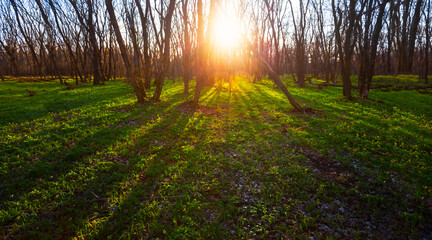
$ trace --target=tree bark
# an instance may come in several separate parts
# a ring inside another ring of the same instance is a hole
[[[138,84],[134,75],[133,74],[132,67],[130,62],[128,58],[126,47],[122,37],[118,23],[115,14],[113,6],[111,0],[105,0],[106,5],[108,13],[110,17],[111,24],[114,30],[116,37],[124,63],[126,68],[127,73],[127,77],[130,81],[131,82],[138,101],[140,103],[144,102],[145,100],[144,95],[140,90],[138,86]]]
[[[188,0],[182,0],[183,25],[184,29],[184,38],[183,61],[183,75],[184,89],[184,93],[189,96],[189,90],[190,70],[190,56],[191,46],[189,34],[189,30],[188,25],[189,25],[187,4],[188,6]]]
[[[280,77],[276,72],[275,73],[271,67],[260,54],[255,51],[254,53],[257,54],[260,61],[265,67],[269,73],[269,76],[271,80],[273,80],[277,87],[282,90],[285,95],[288,99],[290,103],[294,108],[297,112],[302,112],[306,110],[310,111],[310,109],[304,108],[300,106],[294,98],[280,79]]]
[[[140,50],[138,46],[137,35],[135,26],[135,22],[134,18],[127,9],[127,6],[125,6],[126,10],[126,13],[128,21],[128,25],[134,51],[133,67],[132,69],[134,78],[135,78],[140,92],[142,93],[144,98],[147,98],[147,96],[142,79],[141,69],[140,62],[140,54],[141,56]]]
[[[410,29],[409,36],[408,54],[407,58],[406,67],[405,71],[410,73],[412,72],[413,62],[414,55],[415,43],[417,37],[418,27],[420,21],[421,15],[421,9],[423,4],[423,0],[417,0],[417,2],[412,22]]]
[[[149,53],[149,40],[147,22],[148,24],[148,11],[150,11],[150,1],[146,0],[146,4],[145,13],[144,12],[141,5],[140,0],[135,0],[136,6],[137,6],[141,22],[142,27],[143,41],[144,66],[144,75],[145,81],[144,86],[147,90],[151,88],[151,59]]]
[[[382,29],[383,23],[383,18],[385,10],[388,0],[382,2],[379,8],[379,12],[376,21],[375,27],[372,32],[372,38],[373,39],[369,40],[369,27],[371,24],[372,18],[371,20],[372,10],[372,4],[370,4],[367,10],[368,14],[365,28],[362,54],[361,59],[361,64],[359,77],[359,96],[362,98],[367,98],[369,93],[370,88],[372,83],[372,79],[374,74],[375,63],[378,43],[380,33]]]
[[[339,53],[341,69],[341,74],[343,85],[343,96],[347,98],[348,100],[352,100],[351,87],[352,89],[351,78],[351,64],[354,44],[356,37],[354,33],[354,29],[356,22],[356,0],[350,0],[349,5],[349,9],[347,18],[348,26],[345,32],[344,36],[344,40],[342,41],[341,31],[342,17],[342,10],[338,7],[337,11],[336,9],[335,2],[332,0],[332,8],[333,16],[335,27],[335,35]]]
[[[399,52],[398,73],[411,73],[412,71],[413,59],[414,55],[415,43],[417,35],[418,27],[420,20],[421,9],[423,4],[423,0],[418,0],[415,6],[414,14],[412,18],[411,22],[409,22],[410,9],[412,1],[405,1],[402,3],[404,8],[404,12],[402,17],[402,21],[401,38],[399,48],[400,54]]]
[[[429,67],[429,57],[430,39],[430,29],[431,19],[430,15],[431,9],[431,2],[432,1],[428,0],[427,7],[426,23],[425,25],[426,37],[425,42],[426,40],[425,47],[425,57],[424,55],[425,61],[424,76],[424,80],[426,84],[428,83]]]
[[[200,93],[203,87],[205,79],[207,78],[207,58],[208,53],[206,49],[206,45],[204,41],[204,26],[203,5],[202,0],[197,0],[198,25],[198,34],[197,38],[198,52],[198,60],[197,58],[198,66],[198,74],[196,78],[196,83],[194,95],[194,98],[192,102],[193,105],[198,106],[199,102]],[[210,11],[212,11],[213,1],[215,0],[212,0]]]
[[[162,60],[162,65],[161,70],[155,80],[155,83],[156,87],[155,92],[152,98],[152,102],[159,102],[162,91],[165,75],[169,67],[170,61],[170,51],[171,31],[171,27],[173,12],[174,14],[175,4],[176,0],[170,0],[168,10],[166,15],[164,19],[164,31],[165,35],[164,42],[164,46]]]
[[[11,41],[9,44],[5,44],[0,38],[0,44],[3,48],[9,58],[10,61],[13,69],[13,72],[15,76],[19,76],[20,72],[19,73],[19,68],[17,62],[16,50],[15,47],[9,45],[13,44],[12,43]]]

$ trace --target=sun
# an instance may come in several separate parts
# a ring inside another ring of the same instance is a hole
[[[215,17],[213,29],[213,37],[215,46],[223,50],[229,50],[234,49],[239,46],[241,38],[242,32],[241,34],[241,29],[239,21],[235,16],[235,14],[229,11],[227,12],[221,12]]]

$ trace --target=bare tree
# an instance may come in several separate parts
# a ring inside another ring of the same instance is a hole
[[[385,10],[388,0],[378,1],[371,0],[367,3],[365,16],[366,16],[363,28],[363,41],[359,43],[360,53],[360,72],[358,77],[359,79],[359,96],[362,98],[367,98],[369,93],[370,88],[372,83],[372,78],[374,74],[375,62],[377,52],[377,48],[380,34],[382,29],[383,23],[382,24]],[[375,13],[374,9],[378,7],[378,15],[375,21],[375,25],[373,25],[373,14]],[[375,6],[376,3],[379,6]]]
[[[198,34],[197,39],[198,53],[197,76],[197,80],[194,94],[194,98],[192,102],[193,105],[198,106],[200,94],[202,89],[208,80],[209,76],[208,72],[209,70],[209,62],[210,55],[211,41],[210,34],[204,35],[204,24],[203,5],[202,0],[197,0],[198,25]],[[211,0],[210,7],[207,30],[209,34],[212,28],[212,22],[214,18],[216,8],[217,0]]]
[[[310,1],[308,0],[304,4],[303,0],[299,0],[299,10],[296,22],[296,14],[295,14],[291,0],[288,0],[290,6],[292,18],[294,29],[295,55],[296,63],[296,74],[297,82],[301,88],[305,86],[305,74],[306,58],[305,54],[306,42],[307,26],[308,20],[307,22],[307,17],[309,6]]]
[[[323,9],[324,4],[323,0],[316,0],[312,1],[312,5],[315,11],[316,20],[315,21],[315,39],[317,46],[319,49],[320,56],[314,56],[314,58],[318,58],[320,61],[320,65],[317,69],[318,73],[324,72],[323,77],[327,83],[333,82],[336,77],[336,73],[338,52],[335,51],[334,36],[333,31],[328,34],[325,27],[326,23],[325,13]]]
[[[134,70],[132,70],[132,66],[127,53],[126,45],[124,42],[116,16],[114,10],[112,3],[113,2],[109,0],[105,0],[107,11],[110,17],[111,24],[114,30],[118,44],[120,49],[124,64],[126,68],[127,73],[127,77],[132,84],[138,102],[141,103],[145,101],[145,97],[144,93],[140,91],[141,89],[138,85],[137,77],[138,78],[140,77],[135,75],[134,74]]]
[[[162,91],[165,75],[169,67],[170,61],[170,54],[171,28],[172,18],[175,8],[176,0],[170,0],[166,15],[163,18],[164,35],[163,42],[163,50],[161,56],[162,56],[160,69],[156,77],[155,82],[156,87],[155,92],[152,98],[152,102],[156,102],[160,101],[160,98]]]
[[[141,26],[143,42],[144,65],[145,88],[150,90],[151,84],[151,58],[149,52],[149,39],[148,26],[148,22],[150,7],[150,1],[146,0],[145,9],[145,13],[143,10],[140,0],[135,0],[135,3],[138,9],[139,14],[141,22]]]
[[[183,33],[183,42],[184,40],[183,47],[183,74],[182,74],[184,85],[184,92],[187,96],[189,93],[189,81],[191,77],[190,67],[191,61],[190,63],[191,53],[191,40],[189,34],[189,29],[188,4],[189,0],[181,0],[182,6],[183,22],[183,26],[184,30]]]
[[[97,12],[95,8],[94,0],[85,0],[86,9],[87,15],[85,15],[84,10],[82,4],[78,5],[77,0],[68,0],[72,6],[81,25],[88,35],[88,43],[90,47],[92,63],[93,81],[93,85],[99,85],[103,84],[104,79],[102,75],[102,72],[100,68],[101,64],[100,50],[97,42],[96,31],[96,20],[98,17],[96,14]]]
[[[357,1],[353,0],[349,0],[349,5],[348,10],[346,16],[340,7],[340,0],[336,6],[335,1],[336,0],[332,0],[332,10],[334,22],[336,42],[338,46],[339,56],[341,68],[341,73],[343,85],[343,94],[348,100],[352,100],[351,87],[352,89],[351,80],[351,64],[355,42],[357,38],[355,29],[357,18],[356,7]],[[345,7],[347,4],[346,0],[344,0]],[[345,21],[345,26],[341,25]]]
[[[56,50],[55,33],[54,28],[47,14],[45,9],[42,4],[40,0],[35,0],[36,3],[39,9],[43,19],[45,26],[46,31],[47,29],[48,41],[47,45],[48,51],[50,64],[51,64],[53,68],[53,72],[59,79],[61,83],[63,82],[61,74],[59,71],[57,64],[56,54]]]
[[[129,9],[129,7],[126,1],[123,1],[124,8],[126,12],[126,20],[129,32],[130,35],[133,48],[133,55],[134,53],[133,60],[133,67],[132,69],[134,78],[139,91],[143,96],[143,98],[147,98],[147,96],[142,79],[141,67],[140,63],[141,55],[140,49],[138,45],[138,40],[137,31],[135,25],[135,19],[134,15],[133,8],[131,5]]]
[[[9,0],[13,8],[15,15],[15,19],[19,30],[24,39],[27,46],[29,50],[34,64],[34,68],[37,73],[40,77],[43,77],[42,66],[37,53],[36,54],[36,50],[34,42],[31,38],[30,33],[31,30],[28,28],[32,26],[31,25],[28,21],[23,23],[24,18],[23,15],[19,9],[19,7],[23,10],[23,6],[18,6],[17,1],[15,0]]]
[[[8,57],[12,70],[10,71],[13,75],[18,76],[20,75],[20,71],[18,63],[18,39],[17,34],[18,36],[17,30],[15,27],[16,25],[10,12],[7,8],[7,3],[0,4],[1,15],[3,20],[1,23],[1,33],[0,44],[3,50],[3,53]],[[5,72],[1,73],[4,74]]]
[[[428,83],[429,67],[429,52],[431,37],[430,38],[431,24],[431,2],[432,1],[428,0],[427,4],[425,20],[425,39],[424,62],[425,60],[424,69],[424,76],[423,76],[425,83]]]
[[[414,55],[415,44],[421,15],[421,10],[423,6],[423,0],[417,0],[415,6],[413,14],[410,22],[409,22],[411,11],[412,6],[413,8],[414,1],[404,1],[401,3],[403,7],[402,23],[402,27],[400,31],[399,49],[400,53],[399,52],[398,73],[411,73]]]

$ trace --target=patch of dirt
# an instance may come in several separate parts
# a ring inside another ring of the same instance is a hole
[[[28,97],[32,97],[36,96],[36,92],[32,91],[28,89],[26,89],[27,94],[28,92]]]
[[[81,88],[86,87],[91,85],[87,84],[84,84],[74,85],[66,84],[66,89],[64,90],[73,90],[77,88]]]
[[[302,153],[305,156],[310,160],[310,163],[314,169],[314,173],[323,178],[327,180],[332,182],[336,182],[346,187],[354,187],[357,185],[359,173],[353,168],[346,166],[339,162],[337,162],[308,150],[303,150]]]
[[[302,114],[312,116],[321,116],[322,114],[320,110],[315,109],[307,107],[302,107],[304,108],[300,111],[293,108],[287,113],[294,114]]]

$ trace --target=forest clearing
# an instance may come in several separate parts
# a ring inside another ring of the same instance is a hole
[[[432,0],[0,0],[0,237],[7,239],[180,239],[432,239],[432,66],[431,62]]]
[[[315,113],[299,113],[293,110],[283,93],[268,80],[252,83],[238,76],[229,92],[228,85],[204,88],[198,109],[187,104],[181,81],[166,81],[161,103],[137,104],[131,86],[119,80],[106,82],[105,86],[97,87],[81,85],[72,89],[50,81],[8,80],[0,83],[0,149],[1,153],[0,186],[1,233],[5,238],[46,239],[66,238],[85,239],[138,239],[145,238],[190,239],[247,239],[400,238],[429,238],[431,231],[432,201],[431,196],[432,96],[414,91],[390,91],[371,90],[369,100],[357,99],[350,102],[340,95],[340,88],[330,87],[319,89],[313,85],[299,89],[289,77],[280,78],[298,101],[315,109]]]

